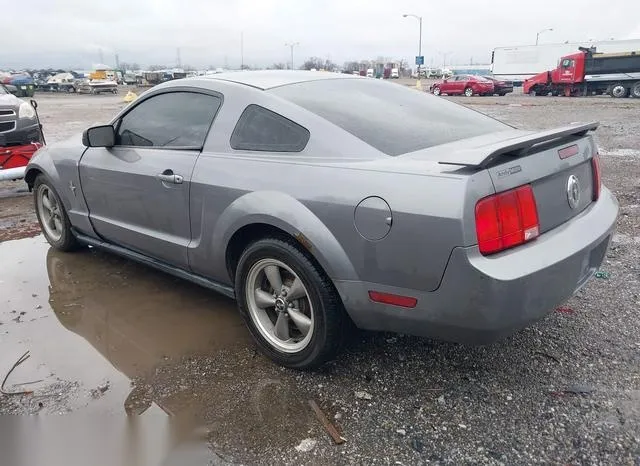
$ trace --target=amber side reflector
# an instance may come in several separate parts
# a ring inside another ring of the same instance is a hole
[[[393,305],[408,308],[414,308],[417,304],[417,300],[416,298],[392,294],[379,292],[375,291],[369,291],[369,297],[372,301],[380,303]]]

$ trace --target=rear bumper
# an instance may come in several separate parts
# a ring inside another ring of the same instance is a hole
[[[431,293],[370,283],[349,281],[336,281],[336,286],[351,317],[358,327],[371,330],[391,331],[471,344],[489,343],[512,333],[539,319],[570,297],[592,277],[603,261],[615,228],[618,211],[617,201],[610,191],[603,187],[600,199],[574,219],[541,236],[533,242],[493,256],[485,257],[480,254],[477,247],[454,248],[439,288]],[[374,290],[418,298],[417,308],[408,309],[376,303],[369,300],[368,290]]]

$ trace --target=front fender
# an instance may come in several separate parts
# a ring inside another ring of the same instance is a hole
[[[93,237],[97,237],[90,223],[88,215],[88,209],[82,193],[78,169],[78,162],[85,148],[71,141],[69,144],[57,143],[53,146],[46,146],[38,150],[31,159],[25,170],[25,179],[31,190],[36,177],[39,172],[45,174],[52,183],[55,190],[61,199],[72,226],[84,234]]]
[[[269,191],[255,191],[242,196],[229,205],[223,212],[215,226],[212,237],[212,251],[216,251],[215,264],[225,263],[225,256],[227,247],[232,236],[243,227],[253,224],[266,224],[283,230],[303,244],[318,262],[330,278],[334,280],[358,280],[355,269],[341,245],[330,231],[318,217],[303,204],[294,198],[281,192]],[[225,244],[224,248],[218,247]]]
[[[39,173],[45,174],[53,183],[56,190],[62,199],[65,207],[69,207],[68,199],[66,199],[66,193],[61,193],[60,187],[61,183],[61,179],[60,174],[54,162],[49,149],[45,146],[36,151],[30,160],[26,167],[24,180],[28,184],[30,189],[32,190],[35,179]]]

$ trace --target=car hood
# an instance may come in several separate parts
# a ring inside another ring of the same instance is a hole
[[[0,94],[0,107],[10,107],[15,108],[17,109],[23,102],[22,100],[18,98],[11,94]]]

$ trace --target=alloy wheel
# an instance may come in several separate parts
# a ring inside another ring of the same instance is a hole
[[[296,353],[307,347],[312,338],[314,326],[314,311],[306,287],[296,273],[288,266],[279,260],[267,258],[257,261],[250,269],[247,277],[245,289],[248,310],[251,318],[262,335],[274,348],[285,353]]]
[[[54,241],[59,241],[63,233],[64,226],[60,204],[52,190],[47,185],[43,184],[38,187],[37,201],[38,203],[38,213],[42,225],[47,235]]]

